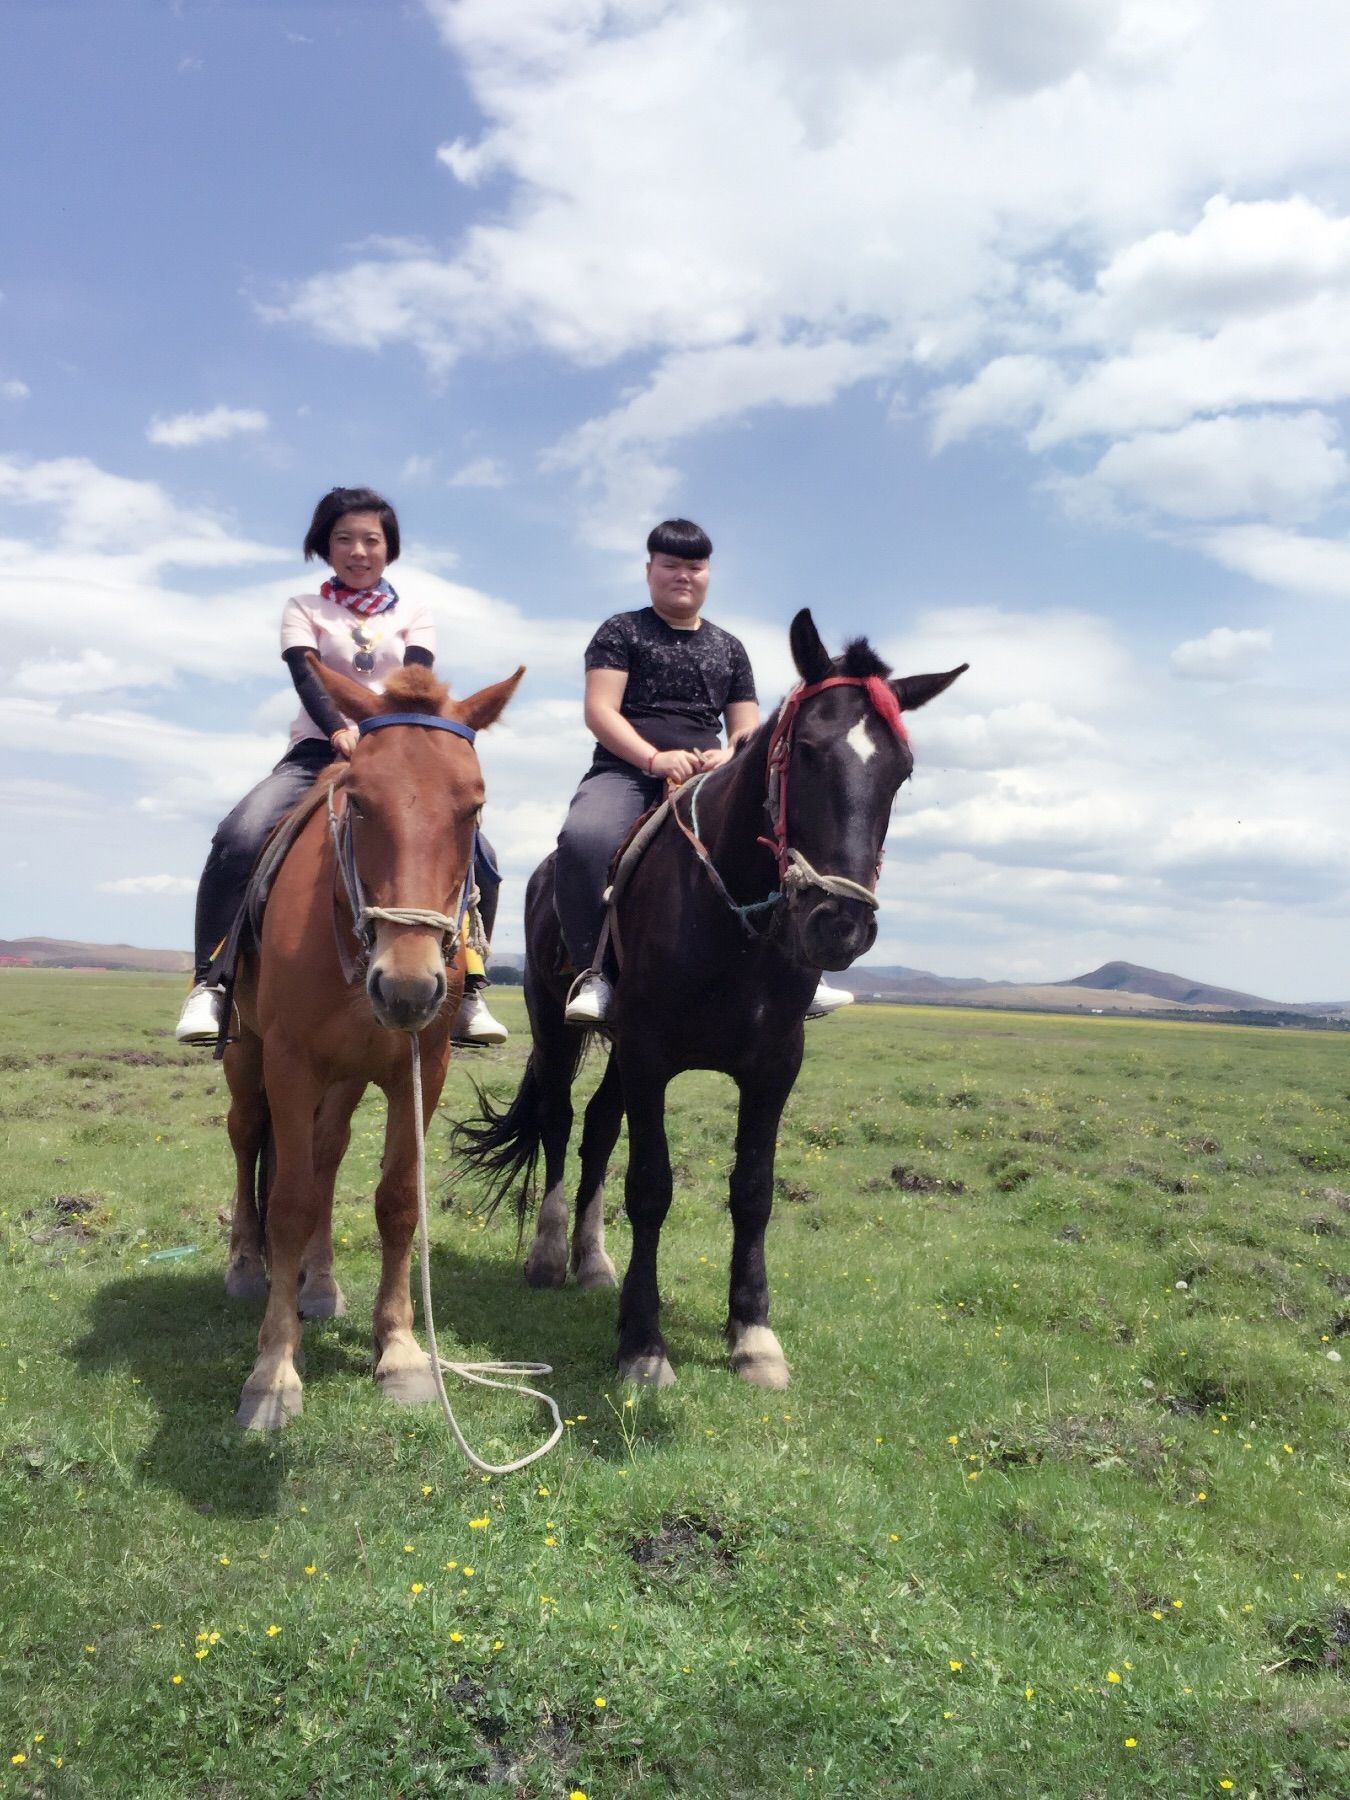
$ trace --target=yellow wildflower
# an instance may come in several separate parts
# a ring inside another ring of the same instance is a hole
[[[605,1709],[607,1702],[604,1696],[597,1695],[594,1700],[594,1704],[597,1709]]]
[[[1122,1679],[1118,1672],[1114,1670],[1108,1670],[1106,1679],[1109,1684],[1120,1684]]]

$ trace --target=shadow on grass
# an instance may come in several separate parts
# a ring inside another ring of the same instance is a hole
[[[327,1431],[308,1424],[343,1386],[371,1383],[369,1306],[357,1300],[349,1317],[304,1328],[306,1411],[281,1434],[246,1434],[232,1422],[240,1391],[253,1362],[262,1307],[228,1300],[218,1273],[143,1272],[108,1282],[92,1296],[88,1330],[70,1352],[75,1365],[87,1375],[129,1374],[157,1414],[156,1434],[137,1460],[138,1480],[176,1493],[197,1511],[224,1517],[263,1517],[276,1510],[286,1472],[325,1455]],[[625,1462],[630,1455],[620,1420],[624,1397],[615,1366],[617,1291],[528,1290],[518,1260],[432,1247],[433,1294],[440,1352],[448,1360],[534,1361],[551,1363],[554,1373],[531,1382],[554,1396],[565,1419],[577,1419],[574,1441],[604,1461]],[[705,1330],[706,1322],[670,1307],[675,1356],[682,1367],[726,1370],[719,1338]],[[641,1438],[650,1449],[676,1436],[656,1394],[644,1399]],[[476,1410],[465,1389],[450,1382],[451,1400],[466,1427]],[[419,1334],[421,1306],[414,1270]]]
[[[439,1350],[446,1359],[545,1362],[555,1372],[532,1383],[553,1394],[565,1419],[583,1415],[576,1437],[604,1461],[625,1462],[630,1458],[617,1414],[633,1391],[620,1386],[616,1365],[618,1292],[610,1289],[582,1291],[571,1281],[562,1289],[531,1290],[524,1282],[520,1258],[483,1260],[434,1244],[432,1251],[433,1293]],[[662,1322],[677,1335],[670,1348],[677,1367],[727,1370],[720,1337],[710,1338],[699,1322],[670,1306]],[[650,1447],[677,1435],[662,1412],[659,1395],[644,1395],[642,1440]]]
[[[93,1375],[128,1372],[158,1415],[156,1435],[138,1459],[138,1479],[175,1492],[196,1510],[226,1517],[257,1517],[274,1511],[287,1465],[275,1437],[243,1433],[232,1421],[239,1394],[254,1359],[261,1308],[227,1300],[219,1275],[155,1272],[129,1276],[106,1284],[92,1297],[89,1330],[70,1352],[79,1369]],[[306,1330],[306,1395],[336,1380],[362,1379],[368,1372],[368,1328],[347,1320]],[[287,1437],[304,1429],[301,1420],[291,1427]]]

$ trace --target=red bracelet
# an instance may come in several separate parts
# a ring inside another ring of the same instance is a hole
[[[646,765],[646,772],[649,776],[653,773],[653,766],[656,759],[662,752],[659,750],[654,750]]]

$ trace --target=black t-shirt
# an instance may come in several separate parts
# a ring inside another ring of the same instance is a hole
[[[682,630],[669,626],[651,606],[612,616],[596,631],[585,652],[585,668],[624,670],[628,679],[619,711],[657,750],[713,748],[720,742],[721,719],[730,703],[757,700],[749,658],[739,639],[710,621],[701,620],[697,631]],[[596,764],[630,766],[598,744]]]

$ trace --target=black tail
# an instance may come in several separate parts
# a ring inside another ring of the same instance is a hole
[[[479,1119],[459,1122],[453,1129],[451,1140],[455,1156],[450,1178],[452,1183],[466,1175],[475,1175],[486,1184],[484,1212],[490,1216],[514,1192],[515,1210],[522,1231],[537,1203],[537,1170],[543,1139],[547,1100],[537,1044],[532,1052],[514,1099],[502,1107],[481,1087],[476,1086]],[[569,1088],[581,1062],[588,1034],[574,1033],[568,1063],[552,1071],[552,1079]]]
[[[490,1216],[514,1189],[517,1217],[522,1228],[533,1210],[537,1196],[537,1166],[542,1144],[542,1089],[535,1057],[531,1055],[518,1089],[510,1103],[500,1107],[486,1090],[475,1083],[479,1118],[460,1122],[452,1129],[451,1142],[455,1155],[450,1178],[452,1184],[468,1173],[482,1178],[487,1191],[483,1211]]]

